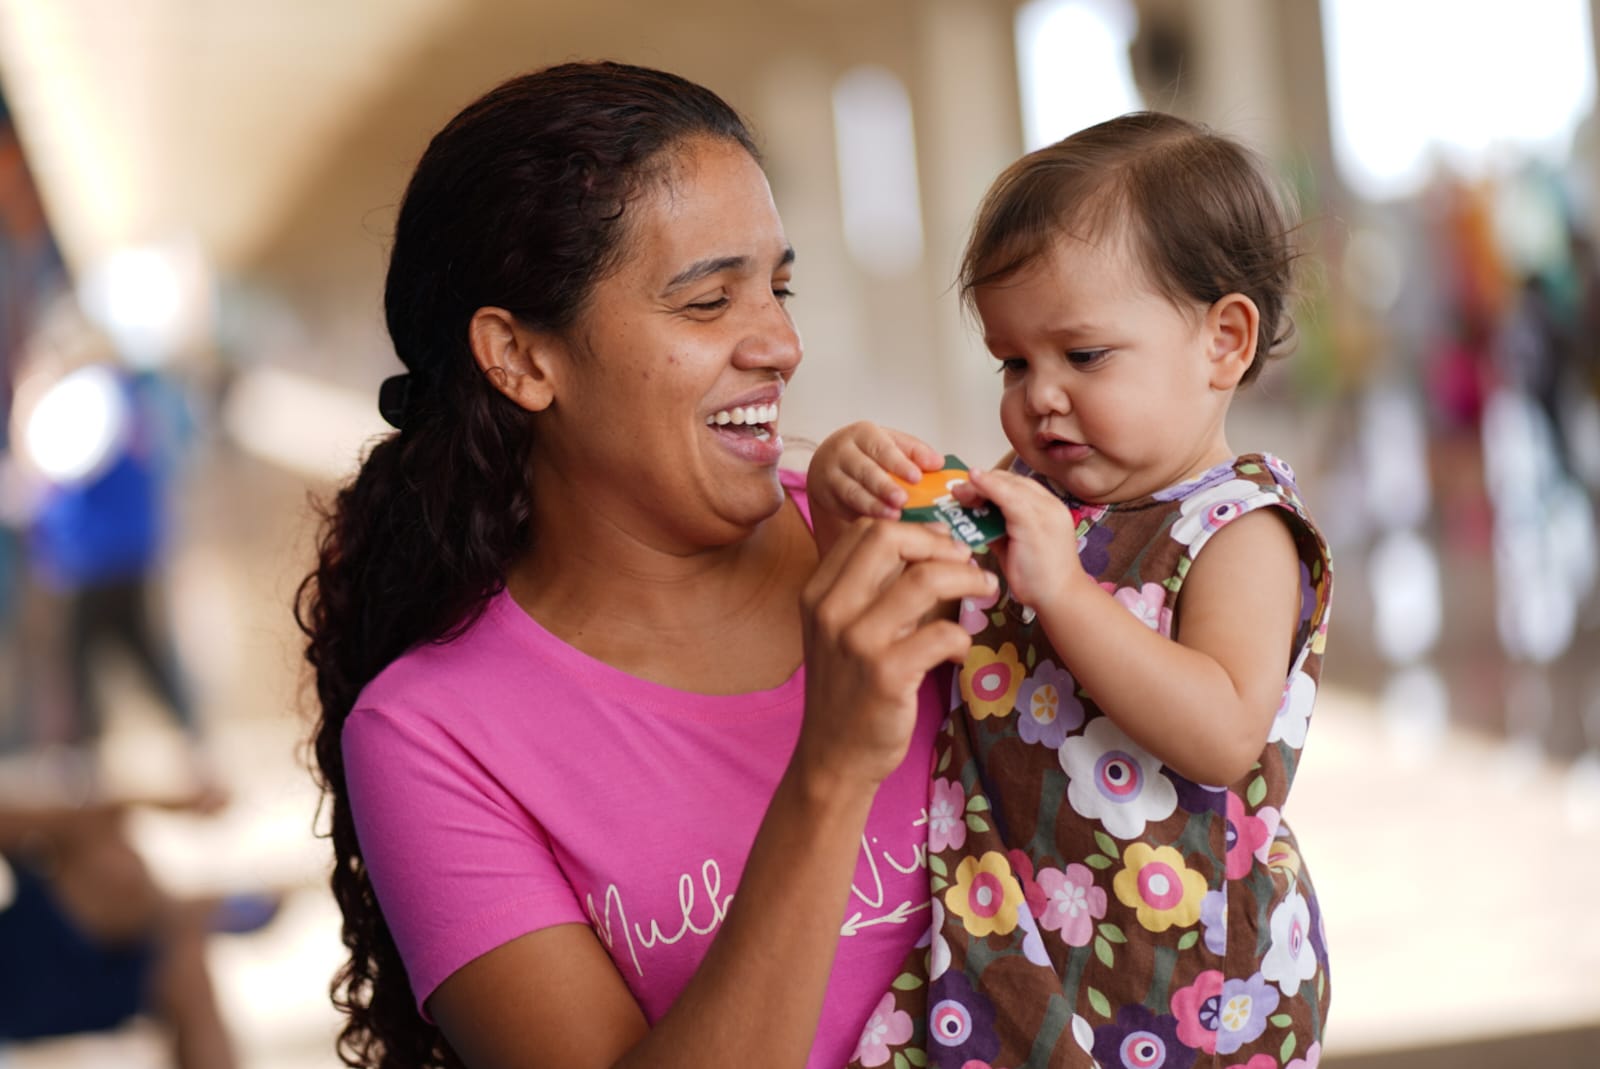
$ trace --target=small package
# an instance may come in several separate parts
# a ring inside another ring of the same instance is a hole
[[[901,521],[924,523],[938,522],[946,526],[955,538],[978,551],[1005,533],[1004,519],[999,509],[987,504],[969,508],[959,503],[951,492],[951,487],[966,480],[967,466],[954,455],[946,455],[942,470],[925,473],[920,481],[913,484],[896,478],[899,483],[907,488],[909,497],[902,510]]]

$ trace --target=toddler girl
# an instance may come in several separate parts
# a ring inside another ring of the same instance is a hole
[[[1286,305],[1294,256],[1287,215],[1257,159],[1238,144],[1173,116],[1141,112],[1105,122],[1024,157],[1002,174],[984,201],[961,268],[960,285],[1003,380],[1000,420],[1015,454],[1007,470],[977,471],[955,492],[964,504],[991,503],[1003,512],[1008,535],[979,558],[1004,578],[999,595],[959,609],[974,646],[950,689],[951,713],[936,748],[928,826],[932,933],[869,1019],[852,1064],[897,1066],[1307,1069],[1317,1063],[1329,995],[1326,946],[1316,896],[1283,813],[1315,695],[1328,621],[1329,555],[1281,459],[1231,450],[1224,423],[1233,394],[1288,337]],[[859,516],[897,516],[908,482],[942,466],[942,456],[910,435],[858,423],[825,440],[808,475],[821,540]]]

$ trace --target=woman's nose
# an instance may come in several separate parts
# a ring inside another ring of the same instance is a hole
[[[801,360],[803,349],[799,334],[786,308],[775,297],[771,303],[763,308],[735,350],[735,365],[746,368],[771,368],[785,375],[792,372]]]

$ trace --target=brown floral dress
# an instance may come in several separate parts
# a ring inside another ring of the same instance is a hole
[[[1330,996],[1326,944],[1316,896],[1283,812],[1307,729],[1325,643],[1331,582],[1327,548],[1298,497],[1290,468],[1275,457],[1253,453],[1147,498],[1105,507],[1066,499],[1077,518],[1078,551],[1089,574],[1153,629],[1171,635],[1174,609],[1188,569],[1211,535],[1240,516],[1263,507],[1278,508],[1293,533],[1301,561],[1301,615],[1285,674],[1282,702],[1257,765],[1238,782],[1223,786],[1192,783],[1134,744],[1080,689],[1029,610],[1001,592],[988,604],[964,603],[961,618],[975,642],[951,689],[951,713],[936,744],[928,826],[932,930],[866,1024],[852,1067],[1100,1067],[1104,1069],[1314,1069]]]

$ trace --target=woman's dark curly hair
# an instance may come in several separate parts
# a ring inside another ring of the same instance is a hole
[[[294,605],[321,710],[311,742],[316,776],[328,805],[335,862],[330,884],[343,915],[343,941],[350,955],[331,985],[334,1004],[347,1016],[337,1047],[346,1065],[379,1069],[424,1069],[462,1064],[439,1031],[418,1014],[399,952],[378,903],[358,844],[341,753],[341,730],[363,687],[407,648],[456,635],[475,618],[533,537],[527,466],[535,439],[533,417],[492,389],[475,362],[468,343],[469,322],[479,307],[504,307],[534,329],[561,332],[574,327],[596,283],[616,267],[627,245],[627,205],[654,181],[665,180],[676,148],[703,136],[735,143],[758,156],[742,118],[715,94],[674,74],[600,61],[564,64],[508,80],[467,107],[433,138],[418,164],[400,206],[386,281],[386,321],[397,354],[408,370],[409,386],[385,410],[403,429],[379,442],[322,514],[317,565],[299,587]]]

